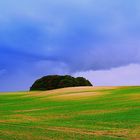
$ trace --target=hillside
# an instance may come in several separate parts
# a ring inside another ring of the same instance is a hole
[[[96,140],[122,140],[129,139],[138,140],[140,137],[140,87],[80,87],[78,88],[68,88],[48,91],[32,92],[3,93],[0,94],[0,140],[64,140],[75,140],[89,140],[93,139]]]

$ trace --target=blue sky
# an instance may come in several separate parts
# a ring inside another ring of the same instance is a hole
[[[62,0],[26,0],[22,1],[16,0],[5,0],[0,2],[0,91],[5,91],[28,90],[34,80],[42,76],[50,74],[70,74],[76,76],[84,76],[91,80],[96,85],[140,85],[139,75],[140,67],[140,0]]]

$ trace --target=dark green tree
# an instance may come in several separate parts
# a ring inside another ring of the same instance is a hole
[[[92,85],[89,81],[82,77],[78,77],[76,78],[77,84],[77,86],[92,86]]]
[[[56,75],[48,75],[50,76],[45,76],[35,81],[33,85],[32,85],[30,89],[31,91],[36,90],[49,90],[68,87],[85,86],[92,86],[92,85],[89,81],[82,77],[75,78],[69,75],[62,76]]]

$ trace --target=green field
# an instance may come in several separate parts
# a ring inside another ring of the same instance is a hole
[[[128,140],[140,140],[140,87],[106,87],[84,88],[70,88],[55,90],[44,92],[28,92],[6,93],[0,93],[0,140]]]

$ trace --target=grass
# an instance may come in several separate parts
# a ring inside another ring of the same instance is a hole
[[[91,88],[87,87],[85,88],[70,88],[55,90],[44,92],[34,92],[0,93],[0,140],[64,140],[92,140],[90,139],[99,140],[140,140],[140,87],[109,87]]]

